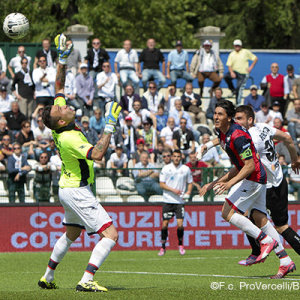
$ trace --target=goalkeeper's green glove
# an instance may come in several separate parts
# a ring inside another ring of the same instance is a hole
[[[73,49],[73,44],[70,44],[67,48],[66,43],[66,36],[63,34],[58,34],[55,38],[55,43],[57,50],[59,58],[59,63],[64,65],[67,63],[67,59]]]
[[[116,101],[112,101],[108,103],[107,102],[106,107],[105,119],[106,125],[104,131],[110,133],[116,132],[115,131],[115,126],[116,126],[119,115],[122,109],[122,108],[119,103],[115,102]]]

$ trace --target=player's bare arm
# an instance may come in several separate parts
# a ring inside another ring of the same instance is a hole
[[[181,193],[183,192],[177,189],[175,189],[169,186],[164,182],[160,182],[160,187],[165,190],[169,191],[175,194],[179,195],[183,194]]]
[[[60,93],[64,93],[64,89],[66,77],[66,70],[67,66],[59,63],[57,66],[57,71],[55,83],[55,90],[56,94]]]
[[[100,139],[94,147],[92,151],[91,158],[94,160],[102,160],[106,152],[110,142],[111,138],[111,133],[107,132],[104,132],[101,137]]]

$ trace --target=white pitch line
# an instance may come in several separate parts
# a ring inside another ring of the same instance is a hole
[[[212,277],[227,278],[231,278],[250,279],[270,279],[267,277],[263,278],[265,277],[249,276],[242,276],[230,275],[210,274],[203,274],[183,273],[166,273],[148,272],[144,272],[124,271],[105,271],[101,270],[101,272],[105,273],[124,274],[130,274],[149,275],[157,275],[176,276],[182,276],[201,277]],[[300,281],[300,279],[292,278],[283,278],[282,280]]]
[[[197,260],[214,259],[241,259],[243,258],[239,256],[221,257],[168,257],[164,256],[163,258],[154,258],[142,259],[145,261],[154,261],[171,260]],[[121,259],[117,261],[140,261],[140,259],[130,258],[128,259]]]

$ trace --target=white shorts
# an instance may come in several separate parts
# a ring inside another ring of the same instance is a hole
[[[89,235],[96,233],[100,234],[102,232],[112,224],[112,220],[96,198],[92,192],[89,186],[73,188],[59,188],[59,197],[60,201],[64,208],[65,212],[65,217],[63,221],[64,225],[76,226],[86,230]]]
[[[266,185],[244,179],[240,182],[233,186],[230,190],[227,196],[226,201],[231,205],[234,210],[244,213],[248,210],[250,215],[252,209],[256,209],[267,215],[266,208]]]

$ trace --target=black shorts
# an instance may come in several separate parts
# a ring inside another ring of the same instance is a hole
[[[266,206],[269,213],[273,221],[276,226],[282,226],[287,224],[288,222],[288,186],[287,182],[285,178],[284,177],[281,183],[278,187],[276,187],[268,188],[266,194]]]
[[[182,204],[178,204],[164,203],[162,213],[163,211],[163,220],[169,220],[173,218],[174,216],[175,215],[177,219],[184,219],[184,205]]]

